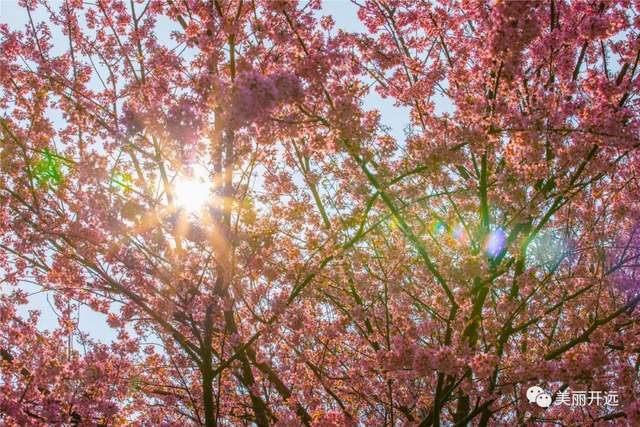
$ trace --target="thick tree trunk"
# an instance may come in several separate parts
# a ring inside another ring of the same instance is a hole
[[[216,426],[215,409],[213,394],[213,379],[211,367],[210,362],[208,368],[203,367],[202,376],[203,399],[203,403],[205,420],[205,426],[210,427]]]

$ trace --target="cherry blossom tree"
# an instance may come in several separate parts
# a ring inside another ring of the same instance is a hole
[[[29,19],[25,28],[0,24],[0,157],[0,420],[7,425],[507,425],[540,423],[632,425],[640,420],[639,260],[640,256],[639,119],[640,3],[629,1],[550,0],[545,2],[372,0],[354,2],[363,32],[344,32],[322,11],[320,1],[240,0],[22,0],[20,4]],[[569,390],[598,390],[619,394],[618,405],[554,405],[546,409],[528,402],[525,392],[533,384],[556,396]],[[52,295],[58,325],[38,327],[38,311],[28,312],[28,284]],[[385,97],[408,114],[403,137],[390,133],[385,116],[365,99]],[[103,314],[116,339],[102,343],[77,318],[81,306]]]

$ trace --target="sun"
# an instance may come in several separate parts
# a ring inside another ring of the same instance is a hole
[[[211,187],[208,172],[203,168],[194,168],[190,174],[186,175],[181,175],[176,178],[173,185],[174,203],[177,208],[191,214],[197,214],[211,201]]]

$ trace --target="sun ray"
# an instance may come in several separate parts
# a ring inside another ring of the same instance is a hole
[[[182,175],[178,176],[174,182],[173,188],[174,198],[174,204],[176,208],[183,211],[188,214],[192,214],[196,215],[200,213],[206,205],[211,202],[211,185],[209,175],[206,169],[195,167],[190,174]]]

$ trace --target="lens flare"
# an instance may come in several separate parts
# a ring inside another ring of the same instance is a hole
[[[486,252],[489,257],[494,258],[498,256],[504,250],[506,241],[506,234],[500,227],[490,233],[487,238],[486,242],[485,247]]]
[[[458,245],[460,245],[465,246],[469,244],[469,240],[463,224],[459,223],[453,228],[451,232],[451,236],[455,241]]]
[[[435,236],[440,236],[444,234],[447,230],[447,226],[446,225],[443,221],[439,220],[434,220],[430,225],[430,229],[431,233]]]
[[[528,247],[527,254],[528,261],[537,265],[544,267],[552,267],[563,260],[570,252],[567,242],[564,239],[560,234],[552,230],[548,230],[540,233]]]

